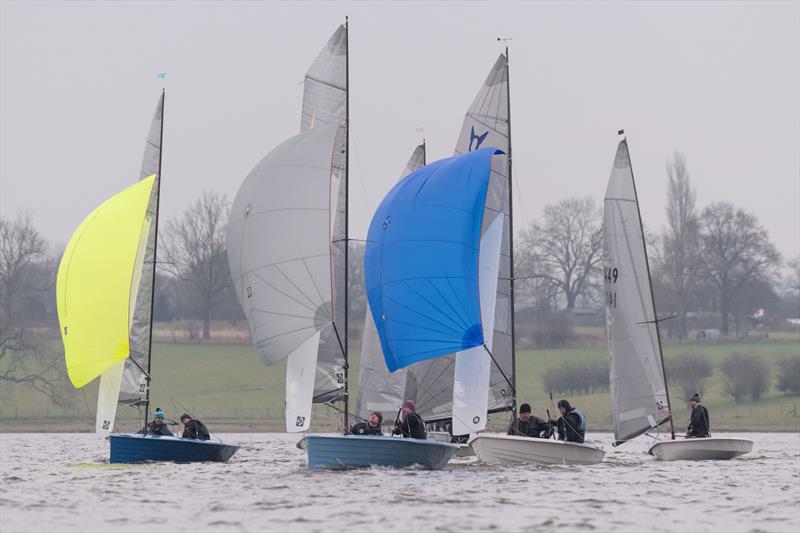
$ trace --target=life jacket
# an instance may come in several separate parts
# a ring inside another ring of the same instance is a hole
[[[581,411],[574,407],[571,412],[578,416],[580,421],[578,425],[577,431],[583,435],[586,430],[586,420],[585,416]]]

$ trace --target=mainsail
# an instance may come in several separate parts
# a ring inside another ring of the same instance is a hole
[[[321,332],[317,362],[317,370],[314,389],[314,403],[323,403],[341,398],[344,393],[344,386],[346,358],[343,349],[345,338],[344,326],[346,279],[345,257],[348,244],[346,235],[347,179],[347,130],[338,140],[339,145],[334,152],[332,165],[338,186],[331,220],[332,282],[333,289],[332,312],[341,323],[338,330],[328,329]],[[347,27],[340,24],[305,75],[301,121],[301,132],[331,124],[347,126]]]
[[[137,298],[136,289],[144,258],[144,249],[150,227],[147,211],[156,177],[150,176],[109,199],[90,214],[81,224],[70,239],[59,266],[57,280],[57,307],[69,378],[75,387],[82,387],[113,367],[120,367],[131,354],[130,329]],[[113,425],[113,420],[106,420],[108,426]]]
[[[332,164],[333,156],[344,148],[344,128],[335,123],[306,131],[284,142],[262,159],[243,182],[232,205],[227,235],[227,252],[235,289],[249,322],[254,344],[263,361],[268,365],[290,356],[287,374],[287,431],[306,430],[310,421],[313,378],[325,338],[343,339],[343,317],[337,314],[333,302],[336,292],[331,273],[337,256],[333,244],[336,213],[342,178]]]
[[[487,147],[473,153],[436,162],[416,171],[397,184],[378,207],[370,225],[365,253],[365,281],[370,310],[377,329],[386,366],[391,371],[474,347],[484,347],[487,339],[484,330],[487,323],[482,311],[479,275],[481,254],[492,255],[482,245],[481,231],[490,180],[492,158],[497,150]]]
[[[420,370],[427,361],[391,373],[387,371],[375,323],[368,306],[366,312],[362,340],[362,346],[359,370],[359,389],[357,409],[358,416],[365,419],[374,411],[381,412],[385,421],[389,422],[396,416],[398,408],[405,399],[417,400],[417,412],[427,420],[432,414],[427,408],[428,403],[419,399],[418,395],[416,370]],[[401,179],[425,165],[425,143],[417,146],[413,152],[401,175]]]
[[[625,139],[619,143],[605,195],[604,214],[606,261],[604,274],[605,282],[606,318],[610,368],[610,386],[615,438],[618,443],[630,440],[660,423],[669,409],[657,320],[651,288],[645,241],[627,143]]]

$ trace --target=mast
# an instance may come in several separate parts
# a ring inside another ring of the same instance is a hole
[[[343,418],[344,430],[346,432],[349,426],[349,390],[348,375],[349,371],[348,346],[349,284],[349,191],[349,17],[345,16],[345,40],[346,52],[345,59],[346,81],[345,123],[346,129],[345,150],[345,207],[344,274],[345,280],[344,303],[345,310],[344,317],[344,400]]]
[[[637,210],[643,242],[645,262],[647,269],[648,281],[650,293],[654,314],[653,321],[655,325],[660,358],[667,402],[668,406],[671,406],[667,380],[666,376],[664,359],[659,327],[657,313],[652,284],[652,280],[642,219],[639,205],[638,196],[635,179],[632,179],[633,187]],[[671,407],[669,407],[670,411],[669,415],[669,419],[671,435],[672,440],[675,440],[675,432],[673,419],[671,411]],[[626,136],[622,142],[625,143],[631,170],[631,175],[633,178],[633,169],[628,148]]]
[[[146,410],[145,411],[144,426],[147,427],[150,407],[150,385],[152,373],[152,336],[155,301],[156,271],[157,259],[158,225],[160,198],[160,191],[163,150],[164,113],[165,99],[165,89],[162,87],[160,132],[159,137],[159,153],[158,170],[156,182],[156,202],[155,209],[154,238],[152,280],[151,288],[150,317],[148,337],[148,372],[146,376],[147,385],[145,403]]]
[[[515,292],[514,259],[513,192],[512,163],[511,120],[509,50],[507,43],[505,48],[506,62],[507,92],[508,134],[508,179],[509,201],[509,224],[510,280],[510,303],[511,331],[512,343],[511,347],[512,357],[512,376],[511,380],[512,394],[512,408],[513,416],[516,417],[516,359],[515,336]]]

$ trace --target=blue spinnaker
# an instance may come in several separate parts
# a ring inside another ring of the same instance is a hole
[[[382,201],[371,221],[365,253],[365,281],[368,301],[379,335],[387,368],[393,371],[421,361],[483,345],[484,340],[480,308],[478,275],[481,227],[490,175],[491,157],[501,151],[488,147],[462,155],[437,161],[414,172],[399,182]]]

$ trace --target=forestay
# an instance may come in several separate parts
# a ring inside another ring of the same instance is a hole
[[[616,441],[621,442],[631,439],[653,427],[661,421],[669,409],[662,365],[662,358],[647,262],[645,243],[627,143],[624,139],[619,143],[605,196],[604,210],[606,259],[605,272],[606,322],[609,352],[611,401]]]
[[[446,159],[426,166],[405,178],[392,189],[377,209],[369,228],[365,257],[365,278],[368,302],[380,339],[386,365],[390,372],[419,362],[485,344],[481,314],[478,276],[479,266],[480,233],[490,176],[491,160],[497,150],[488,147],[464,156]]]
[[[248,320],[256,349],[266,364],[272,364],[297,352],[298,360],[290,362],[290,368],[302,368],[307,379],[310,358],[317,359],[316,350],[297,350],[313,337],[318,336],[322,345],[324,335],[338,342],[342,336],[342,315],[335,313],[332,301],[334,294],[332,267],[335,252],[332,243],[340,178],[332,165],[333,155],[342,149],[343,128],[331,124],[309,130],[286,141],[261,160],[243,182],[232,205],[227,237],[228,258],[235,289]],[[290,421],[292,428],[304,429],[309,422],[313,390],[305,390],[310,381],[287,375],[287,383],[298,383],[299,391],[287,391],[287,402],[291,393],[292,409],[306,414],[295,414]]]

